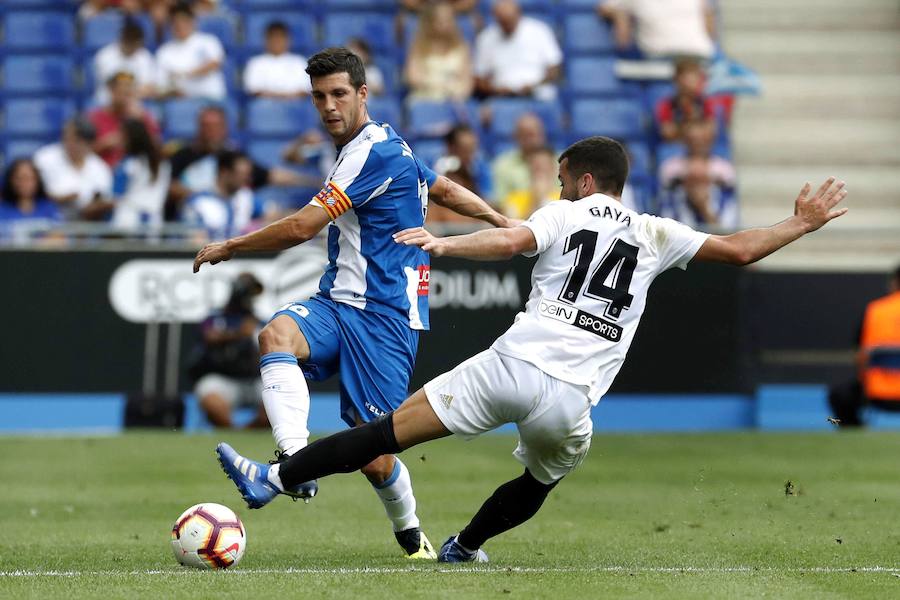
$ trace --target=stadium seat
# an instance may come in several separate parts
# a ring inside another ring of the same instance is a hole
[[[202,108],[212,105],[224,107],[227,116],[230,132],[237,132],[238,112],[236,107],[231,102],[219,103],[200,98],[182,98],[169,100],[163,103],[162,110],[164,129],[164,135],[166,139],[187,139],[195,136],[197,125],[197,115]]]
[[[319,0],[322,9],[325,12],[336,10],[360,9],[365,10],[394,10],[397,4],[396,0]]]
[[[517,0],[523,12],[527,14],[532,13],[551,13],[555,7],[556,0]],[[491,14],[492,7],[496,0],[481,0],[480,5],[481,11],[485,14]]]
[[[616,76],[614,70],[615,58],[576,57],[567,61],[566,66],[567,86],[570,92],[576,95],[595,95],[620,96],[628,94],[628,89]]]
[[[455,125],[459,123],[464,123],[474,126],[476,125],[476,111],[469,105],[459,103],[416,100],[411,100],[408,105],[407,134],[412,137],[423,138],[431,138],[444,135]]]
[[[350,38],[362,38],[371,46],[374,53],[394,53],[397,47],[395,36],[394,18],[390,15],[379,13],[347,12],[333,12],[325,15],[323,46],[337,46],[344,45]]]
[[[107,11],[84,21],[82,35],[82,44],[86,50],[92,54],[101,48],[117,39],[124,20],[124,16],[115,12]]]
[[[531,112],[540,117],[544,124],[548,137],[558,135],[563,130],[563,117],[560,103],[553,101],[539,101],[515,98],[510,99],[498,98],[490,102],[490,108],[492,116],[490,130],[493,135],[503,137],[512,137],[515,130],[516,123],[522,115]]]
[[[642,141],[632,141],[627,144],[630,166],[630,173],[629,177],[649,176],[654,173],[651,155],[649,147],[647,143]]]
[[[615,52],[615,43],[611,29],[608,24],[597,16],[592,14],[574,13],[565,15],[563,22],[563,31],[562,40],[566,55],[589,54],[595,55],[602,54],[611,54]]]
[[[7,100],[3,114],[4,118],[4,130],[7,135],[21,137],[48,137],[57,138],[65,121],[75,114],[75,105],[72,101],[53,99],[30,98]]]
[[[75,46],[75,20],[72,15],[62,12],[17,12],[7,13],[3,19],[3,30],[5,34],[3,44],[7,50],[48,51],[65,51]]]
[[[603,135],[619,140],[643,140],[645,136],[644,114],[639,104],[630,100],[612,99],[581,99],[574,102],[572,108],[572,136],[577,137],[585,137],[593,135]]]
[[[272,136],[282,136],[298,134],[319,124],[319,117],[311,103],[305,100],[289,101],[258,98],[252,100],[247,104],[246,123],[246,129],[251,135]]]
[[[430,167],[434,167],[435,162],[446,153],[446,143],[441,139],[421,139],[410,144],[415,155],[425,164]]]
[[[257,54],[263,51],[265,43],[265,29],[272,21],[281,21],[290,29],[294,51],[307,54],[318,49],[318,36],[315,18],[308,14],[297,12],[253,12],[246,14],[244,21],[246,49],[248,53]]]
[[[260,139],[254,138],[249,141],[247,145],[247,151],[252,160],[267,167],[272,167],[283,162],[281,156],[283,151],[291,142],[291,138],[267,139]]]
[[[390,124],[397,132],[401,134],[405,128],[401,116],[401,109],[397,100],[391,96],[369,96],[367,101],[369,114],[372,119],[376,121]]]
[[[217,37],[227,51],[229,51],[238,45],[235,21],[230,16],[213,14],[199,16],[197,20],[197,30],[211,34]]]
[[[315,0],[306,1],[302,0],[240,0],[241,10],[246,11],[254,11],[262,9],[269,9],[280,10],[284,9],[297,10],[310,8],[310,2],[314,2]]]
[[[558,7],[566,13],[574,11],[580,11],[584,12],[588,11],[595,15],[595,10],[599,0],[558,0]]]
[[[47,55],[13,55],[6,57],[3,61],[3,93],[10,95],[39,94],[53,92],[70,92],[73,87],[73,79],[74,63],[73,59],[67,56]]]
[[[673,142],[661,143],[657,145],[655,150],[657,167],[668,159],[685,154],[685,148],[682,144]]]
[[[45,145],[56,141],[57,137],[48,137],[46,138],[33,138],[4,140],[3,145],[3,162],[7,165],[14,160],[21,158],[31,158],[37,150]]]

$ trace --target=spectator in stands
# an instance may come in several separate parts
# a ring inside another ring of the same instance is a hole
[[[220,106],[210,105],[201,110],[198,114],[197,135],[192,142],[183,146],[171,155],[172,177],[166,209],[166,220],[177,220],[183,203],[193,193],[211,190],[215,187],[216,177],[216,154],[224,150],[236,150],[236,146],[229,140],[229,131],[226,113]],[[289,186],[301,186],[308,182],[303,177],[287,169],[277,167],[269,169],[257,164],[252,164],[252,173],[249,185],[254,189],[268,185]]]
[[[463,101],[471,97],[474,85],[470,48],[463,37],[457,24],[452,6],[449,2],[442,1],[427,7],[419,18],[418,29],[407,57],[405,68],[405,78],[414,99],[442,101],[450,100]]]
[[[900,265],[892,273],[889,285],[889,294],[869,303],[865,311],[858,341],[859,348],[856,355],[857,377],[849,382],[831,387],[829,391],[829,401],[831,408],[841,427],[851,427],[863,425],[861,411],[867,404],[890,411],[900,411],[900,368],[892,367],[900,362]]]
[[[526,163],[528,175],[527,186],[512,190],[503,200],[501,204],[501,211],[508,216],[519,219],[526,219],[535,211],[552,201],[558,200],[560,196],[560,187],[558,181],[558,167],[556,151],[548,145],[531,150],[526,156]]]
[[[158,86],[161,94],[169,96],[200,97],[212,100],[223,100],[226,95],[225,79],[221,69],[224,61],[224,50],[218,39],[213,35],[197,31],[194,14],[187,4],[178,4],[171,11],[171,27],[172,39],[159,48],[157,55],[159,74]]]
[[[373,59],[370,45],[364,39],[358,38],[351,38],[346,45],[347,48],[361,59],[365,68],[366,83],[369,94],[379,96],[385,94],[385,80],[384,75],[379,66],[375,63]]]
[[[681,59],[676,62],[674,79],[675,94],[658,102],[655,113],[660,136],[666,141],[676,141],[682,139],[682,126],[688,122],[703,122],[710,130],[710,135],[714,137],[716,128],[716,99],[705,96],[704,91],[706,77],[701,63],[695,59]]]
[[[305,72],[307,61],[303,56],[290,53],[291,39],[288,27],[283,22],[275,21],[267,24],[265,36],[266,53],[253,57],[248,63],[244,72],[244,85],[246,93],[261,97],[280,99],[295,99],[307,97],[311,92],[310,78]]]
[[[60,142],[44,146],[35,153],[34,162],[45,184],[48,196],[59,204],[66,219],[71,220],[83,219],[94,220],[105,218],[113,208],[110,200],[112,185],[112,174],[107,164],[92,151],[91,147],[96,138],[96,129],[85,117],[77,117],[65,123]]]
[[[636,42],[638,49],[648,58],[692,57],[706,59],[711,59],[715,51],[715,14],[709,0],[602,0],[597,8],[600,16],[612,21],[617,47],[626,51]]]
[[[456,13],[467,13],[475,11],[478,6],[478,0],[445,0]],[[399,5],[404,9],[413,12],[419,13],[428,8],[432,0],[400,0]]]
[[[32,161],[26,158],[19,158],[11,162],[4,173],[0,203],[0,239],[17,236],[17,231],[23,223],[26,227],[56,223],[61,219],[57,205],[47,198],[40,175]]]
[[[115,203],[112,221],[113,226],[120,229],[145,232],[159,229],[163,221],[163,210],[170,181],[171,169],[169,163],[164,160],[158,141],[150,132],[143,121],[138,119],[128,119],[123,123],[122,130],[125,156],[114,172],[113,189]]]
[[[137,95],[136,81],[131,73],[123,71],[115,74],[108,80],[107,85],[110,100],[108,105],[96,109],[89,113],[88,118],[97,130],[97,136],[92,149],[113,169],[125,155],[125,138],[123,132],[123,124],[126,119],[140,119],[153,137],[157,138],[161,136],[160,128],[154,117],[143,107]]]
[[[267,221],[273,220],[276,212],[275,207],[266,207],[249,186],[254,166],[250,159],[240,151],[224,150],[217,154],[215,184],[212,189],[194,194],[185,204],[183,222],[205,231],[208,240],[218,240],[230,238],[256,229]]]
[[[476,92],[483,97],[498,96],[513,96],[532,97],[543,100],[551,100],[556,98],[556,88],[554,84],[561,75],[562,53],[552,29],[540,20],[522,15],[521,9],[516,0],[497,0],[492,9],[496,23],[483,30],[476,39],[474,69],[476,80]]]
[[[154,57],[144,45],[144,32],[138,23],[131,19],[126,19],[120,32],[118,41],[109,44],[98,51],[93,60],[94,74],[96,88],[94,100],[97,105],[104,105],[109,102],[110,94],[107,83],[116,74],[122,72],[130,73],[134,77],[139,98],[150,98],[156,95],[155,85],[157,77],[157,69]]]
[[[508,203],[509,196],[515,192],[531,189],[531,171],[528,158],[531,153],[548,145],[543,123],[540,118],[531,113],[526,113],[519,118],[516,124],[515,133],[516,147],[497,156],[492,163],[492,172],[494,187],[494,198],[498,205],[503,206]],[[556,183],[556,190],[560,188]]]
[[[434,167],[435,172],[445,176],[489,201],[493,195],[493,186],[490,168],[480,155],[478,136],[470,126],[461,124],[453,127],[445,137],[446,149],[447,153],[436,160]],[[476,220],[462,216],[442,206],[432,203],[429,207],[427,218],[429,222],[466,222],[476,224]]]
[[[335,164],[334,146],[330,139],[326,139],[319,129],[310,129],[299,136],[286,147],[282,154],[282,158],[285,162],[303,166],[315,166],[324,179]]]
[[[201,408],[212,425],[221,428],[233,428],[232,411],[237,406],[248,406],[257,408],[255,419],[247,426],[252,428],[269,426],[265,410],[261,402],[262,386],[258,370],[259,350],[256,338],[262,324],[255,316],[252,302],[263,292],[263,284],[251,273],[242,273],[233,282],[231,294],[225,306],[209,315],[201,324],[202,343],[191,362],[189,373],[196,382],[194,389]]]
[[[739,223],[739,210],[735,194],[736,177],[733,165],[725,158],[712,155],[712,137],[707,123],[701,120],[689,122],[683,126],[686,155],[676,156],[666,160],[659,166],[659,181],[663,196],[660,203],[662,215],[673,218],[696,229],[711,228],[735,229]]]

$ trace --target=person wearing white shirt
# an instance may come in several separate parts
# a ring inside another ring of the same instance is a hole
[[[598,11],[601,16],[612,21],[617,47],[628,48],[634,40],[641,51],[650,58],[669,57],[694,57],[708,60],[714,55],[715,15],[708,0],[605,0],[598,5]]]
[[[119,40],[105,46],[97,52],[93,60],[95,87],[94,101],[99,106],[109,104],[110,94],[107,83],[112,76],[121,72],[127,72],[134,76],[140,98],[154,97],[157,74],[155,58],[144,46],[144,33],[140,26],[132,20],[126,20],[121,30]]]
[[[47,196],[59,203],[66,220],[89,219],[101,219],[111,211],[112,205],[109,201],[112,189],[112,174],[108,165],[90,149],[96,135],[96,130],[90,122],[80,116],[67,122],[63,129],[61,142],[42,147],[35,153],[34,161],[46,186]]]
[[[556,96],[555,81],[559,78],[561,71],[562,53],[552,29],[541,21],[521,14],[521,9],[515,0],[498,0],[493,9],[496,22],[480,33],[476,40],[474,70],[476,78],[476,91],[483,96],[528,96],[543,100],[553,100]]]
[[[265,39],[266,53],[254,57],[248,62],[244,74],[244,85],[246,92],[261,97],[280,99],[295,99],[307,96],[312,92],[309,77],[305,71],[307,64],[306,58],[289,52],[291,41],[289,30],[284,23],[275,21],[267,26]]]
[[[218,39],[213,35],[196,31],[194,16],[189,6],[177,5],[171,12],[171,24],[172,40],[161,46],[157,53],[158,73],[158,84],[161,94],[168,95],[206,98],[212,100],[223,100],[227,93],[224,76],[221,69],[224,59],[224,50]]]
[[[171,177],[171,168],[169,163],[163,159],[161,149],[143,122],[137,118],[124,121],[123,128],[125,158],[121,161],[114,172],[113,185],[113,193],[115,197],[115,206],[112,218],[112,225],[118,229],[147,233],[160,229],[163,222],[163,209]]]

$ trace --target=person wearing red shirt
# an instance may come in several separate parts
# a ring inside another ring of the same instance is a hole
[[[89,113],[88,118],[97,130],[97,136],[92,149],[111,167],[115,167],[125,156],[124,138],[122,128],[124,121],[130,118],[141,120],[151,135],[158,139],[161,133],[160,128],[154,117],[140,104],[135,77],[129,72],[118,72],[109,79],[107,84],[110,94],[110,104],[95,109]]]

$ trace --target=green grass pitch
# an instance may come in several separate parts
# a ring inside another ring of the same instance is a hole
[[[400,556],[379,501],[359,474],[339,475],[320,481],[320,496],[308,505],[281,499],[261,511],[248,511],[214,459],[215,441],[226,438],[241,452],[261,460],[272,453],[268,434],[226,433],[221,436],[137,433],[107,438],[0,438],[0,598],[284,598],[487,598],[712,597],[883,598],[900,596],[900,436],[889,433],[806,434],[596,435],[588,460],[553,492],[537,518],[485,545],[492,562],[484,566],[441,567],[436,564],[412,564]],[[513,437],[487,436],[472,442],[445,440],[408,451],[404,457],[413,474],[423,526],[436,545],[463,526],[496,485],[519,474],[520,468],[511,456]],[[227,572],[193,572],[176,565],[168,545],[171,523],[186,507],[201,501],[221,502],[235,509],[247,525],[248,549],[240,566]]]

